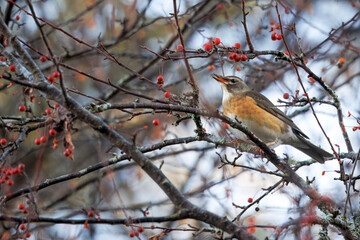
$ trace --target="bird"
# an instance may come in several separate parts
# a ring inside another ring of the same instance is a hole
[[[234,120],[242,123],[262,141],[272,148],[282,144],[291,146],[296,148],[320,163],[324,163],[326,159],[332,157],[333,155],[310,142],[309,137],[305,135],[287,115],[278,108],[266,97],[260,93],[251,89],[242,79],[236,76],[220,76],[214,73],[212,77],[219,82],[222,88],[223,95],[222,100],[222,106],[224,115]],[[237,139],[247,141],[247,136],[239,130],[229,126],[229,129]]]

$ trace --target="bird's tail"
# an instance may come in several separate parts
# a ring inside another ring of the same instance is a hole
[[[294,143],[293,146],[304,153],[311,157],[317,161],[321,163],[324,163],[326,158],[329,158],[333,156],[333,155],[308,141],[304,138],[300,136],[297,136],[299,140]]]

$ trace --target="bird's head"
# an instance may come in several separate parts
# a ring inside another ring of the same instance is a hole
[[[236,76],[220,76],[216,74],[212,74],[212,77],[219,82],[223,90],[223,94],[225,95],[230,94],[228,95],[232,96],[246,92],[251,90],[242,79]]]

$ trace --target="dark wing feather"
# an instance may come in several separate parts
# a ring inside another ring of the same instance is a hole
[[[291,127],[294,133],[298,136],[305,137],[303,138],[308,138],[295,124],[290,118],[279,109],[268,99],[260,93],[259,93],[255,91],[249,91],[245,93],[245,96],[248,96],[254,99],[259,107],[263,109],[283,121]]]

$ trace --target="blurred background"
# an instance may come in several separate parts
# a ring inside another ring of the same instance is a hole
[[[180,43],[173,16],[173,1],[87,0],[81,1],[59,0],[32,1],[37,16],[57,27],[42,26],[51,48],[62,64],[61,73],[71,96],[88,108],[91,104],[105,103],[152,102],[139,96],[125,93],[94,79],[111,82],[129,91],[164,101],[164,91],[156,85],[157,77],[162,74],[164,81],[163,88],[179,101],[186,104],[191,89],[188,83],[188,73],[177,47]],[[196,141],[186,144],[179,144],[150,152],[146,154],[194,204],[232,220],[252,202],[261,197],[260,202],[248,207],[236,222],[240,225],[258,225],[247,230],[260,239],[266,238],[297,239],[317,238],[321,227],[309,226],[301,231],[295,227],[282,232],[275,229],[304,214],[309,201],[297,187],[279,182],[282,178],[254,170],[276,171],[275,167],[260,157],[245,153],[240,156],[234,149]],[[191,69],[200,90],[200,107],[209,110],[221,109],[221,87],[211,77],[211,73],[240,76],[254,89],[261,92],[283,111],[308,135],[313,143],[330,152],[331,148],[308,105],[301,101],[304,94],[293,66],[271,54],[248,55],[249,61],[235,63],[227,58],[234,43],[241,43],[240,50],[247,54],[249,49],[244,29],[241,1],[183,1],[177,1],[180,22]],[[355,152],[359,150],[360,130],[355,129],[360,125],[359,18],[360,1],[310,0],[304,1],[261,1],[246,1],[247,23],[250,38],[256,51],[288,51],[281,40],[272,41],[270,29],[279,23],[275,6],[277,2],[284,32],[283,36],[293,56],[302,54],[307,66],[334,90],[340,102],[346,130]],[[53,124],[37,128],[26,136],[18,149],[8,156],[2,167],[12,167],[22,163],[26,165],[25,174],[14,177],[14,185],[1,184],[1,195],[67,174],[77,172],[87,167],[110,159],[121,152],[86,125],[78,121],[61,105],[50,117],[43,112],[57,103],[48,100],[36,90],[27,89],[16,84],[12,86],[5,79],[0,79],[0,113],[2,120],[9,124],[33,126],[50,120]],[[122,161],[117,164],[91,173],[12,200],[1,207],[2,214],[21,215],[17,209],[19,203],[25,203],[32,213],[50,217],[84,219],[90,210],[94,210],[102,218],[126,218],[167,216],[175,212],[175,208],[158,186],[132,161]],[[196,127],[191,118],[174,125],[177,117],[165,111],[137,110],[124,111],[112,110],[97,114],[112,127],[141,148],[170,139],[194,136]],[[134,227],[123,225],[89,224],[85,230],[83,224],[76,225],[32,223],[28,227],[33,239],[127,239]],[[318,191],[334,200],[342,211],[349,208],[350,216],[355,216],[359,202],[359,193],[350,189],[351,206],[345,204],[347,193],[343,181],[339,181],[339,164],[336,159],[325,163],[301,167],[297,172],[302,178],[311,180]],[[348,152],[338,120],[337,110],[330,95],[303,70],[299,69],[300,78],[310,98],[315,98],[314,107],[317,116],[329,139],[339,152]],[[48,54],[33,18],[16,7],[12,7],[8,25],[14,35],[33,48],[26,47],[45,75],[50,76],[56,70],[51,61],[41,62],[40,57]],[[193,227],[210,229],[211,226],[191,219],[162,223],[139,224],[146,229],[138,238],[145,239],[164,233],[163,228],[172,229],[163,239],[212,239],[216,234],[205,231],[195,236]],[[221,137],[231,137],[221,121],[211,118],[202,118],[206,132]],[[307,156],[289,146],[280,146],[275,149],[280,158],[289,158],[291,163],[308,160]],[[120,62],[135,72],[128,71],[87,46],[105,47]],[[15,223],[2,223],[2,232],[15,236],[19,232]],[[211,43],[214,38],[220,38],[219,51],[204,52],[204,44]],[[0,136],[14,142],[19,135],[18,131],[9,131],[1,127]],[[359,174],[359,170],[349,159],[343,159],[346,173],[354,172],[354,176]],[[70,142],[74,145],[73,161],[63,155]],[[9,2],[0,1],[2,19],[8,14]],[[219,156],[225,156],[241,166],[223,165]],[[47,135],[48,142],[37,146],[34,140]],[[341,238],[335,229],[328,229],[331,239]],[[26,1],[15,1],[19,6],[29,12]],[[48,135],[50,127],[58,130],[55,137]],[[3,60],[0,65],[3,73],[9,64]],[[151,81],[139,79],[133,72],[141,74]],[[26,106],[27,112],[19,112],[19,106]],[[160,122],[156,127],[152,122],[155,118]],[[55,138],[58,142],[57,149],[53,149]],[[353,188],[360,189],[357,181]]]

